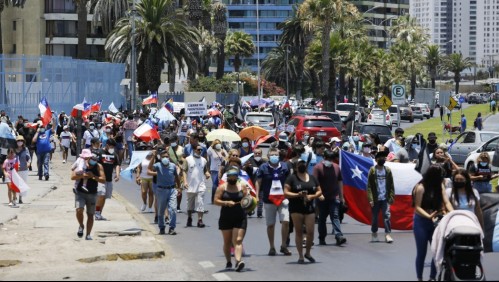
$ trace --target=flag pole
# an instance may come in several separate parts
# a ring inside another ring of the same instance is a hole
[[[82,111],[80,110],[78,110],[77,117],[77,138],[76,151],[77,156],[76,156],[78,159],[78,155],[81,153],[82,147],[81,149],[82,141]]]

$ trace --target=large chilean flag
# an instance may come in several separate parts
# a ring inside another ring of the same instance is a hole
[[[51,109],[47,101],[46,97],[43,97],[39,104],[39,108],[41,116],[41,118],[44,127],[46,126],[50,123],[52,118],[52,114]]]
[[[375,164],[372,159],[342,151],[341,154],[341,167],[344,189],[344,194],[346,202],[349,208],[348,213],[351,217],[360,222],[370,225],[372,220],[371,208],[367,196],[367,181],[370,168]],[[423,177],[416,171],[415,172],[415,164],[388,163],[385,165],[390,168],[393,174],[395,187],[395,198],[394,203],[391,207],[391,217],[392,229],[399,230],[412,230],[414,210],[412,206],[412,191],[415,186]],[[383,218],[380,213],[379,220],[379,226],[383,226]]]

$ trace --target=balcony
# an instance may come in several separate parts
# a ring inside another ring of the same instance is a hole
[[[48,9],[44,12],[47,14],[75,14],[76,12],[76,8],[68,8],[66,9]]]

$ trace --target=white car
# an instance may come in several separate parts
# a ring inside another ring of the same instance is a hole
[[[245,117],[245,121],[246,125],[250,125],[259,126],[269,131],[275,129],[275,124],[274,117],[272,113],[266,112],[248,112]]]
[[[387,111],[383,112],[383,110],[378,108],[374,108],[368,116],[367,122],[368,124],[387,125],[391,128],[392,128],[392,118],[389,112],[390,111]]]
[[[479,156],[482,152],[487,152],[490,158],[490,160],[492,160],[495,154],[496,147],[499,145],[499,136],[493,138],[481,146],[477,149],[469,153],[467,158],[465,161],[464,167],[469,171],[472,166],[476,165],[476,161]],[[497,167],[492,166],[492,170],[496,172],[499,171],[499,168]]]
[[[422,111],[424,117],[426,117],[428,119],[432,118],[431,117],[431,111],[428,104],[418,103],[416,104],[415,105],[415,106],[420,107]]]
[[[353,103],[341,103],[337,104],[336,112],[339,114],[343,122],[347,119],[351,111],[354,110],[355,112],[355,122],[359,122],[361,117],[361,113],[358,110],[358,105]]]

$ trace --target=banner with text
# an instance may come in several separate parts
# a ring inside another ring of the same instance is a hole
[[[206,116],[207,114],[207,107],[206,102],[194,102],[190,103],[185,103],[186,105],[186,116]]]

